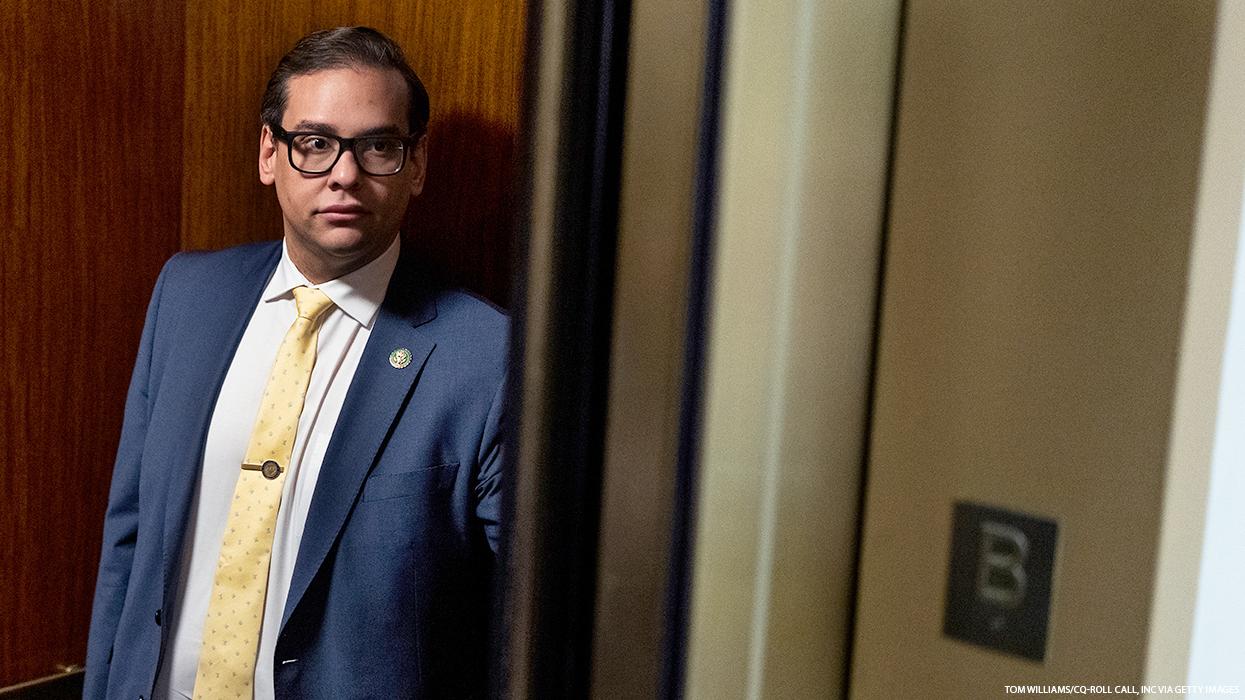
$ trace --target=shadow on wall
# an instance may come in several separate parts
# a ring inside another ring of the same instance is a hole
[[[517,183],[516,142],[514,129],[464,113],[451,113],[440,119],[434,119],[429,128],[429,166],[424,192],[407,208],[403,244],[425,261],[444,283],[479,293],[500,306],[509,307],[511,252]]]

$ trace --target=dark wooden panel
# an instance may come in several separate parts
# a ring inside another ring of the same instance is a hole
[[[512,195],[516,178],[515,150],[524,44],[525,3],[488,0],[412,3],[399,0],[348,3],[301,0],[240,4],[226,0],[212,0],[187,7],[185,137],[189,166],[184,173],[183,244],[185,248],[217,248],[242,242],[278,238],[281,234],[280,214],[272,192],[257,182],[258,105],[270,70],[295,40],[313,29],[354,24],[372,25],[400,42],[429,89],[433,101],[429,177],[425,193],[409,211],[405,239],[453,281],[505,304],[509,282]]]
[[[0,688],[0,700],[77,700],[82,697],[84,685],[84,672],[80,670],[75,670],[48,677],[37,679],[17,685]]]
[[[162,261],[177,249],[180,211],[183,14],[179,3],[51,3],[24,0],[7,4],[0,21],[0,91],[7,105],[0,113],[0,237],[0,301],[3,305],[0,420],[0,687],[54,673],[59,665],[83,662],[103,509],[120,426],[123,401],[147,299]]]

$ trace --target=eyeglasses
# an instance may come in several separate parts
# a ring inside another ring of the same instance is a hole
[[[288,145],[287,153],[291,167],[302,173],[312,175],[322,175],[332,171],[345,149],[350,149],[359,167],[363,172],[373,176],[388,176],[396,174],[404,167],[408,149],[412,147],[417,138],[410,136],[405,137],[388,135],[349,138],[315,132],[289,132],[276,125],[268,125],[274,136]]]

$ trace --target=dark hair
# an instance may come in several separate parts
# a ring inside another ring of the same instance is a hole
[[[287,103],[288,95],[287,85],[291,78],[329,69],[366,67],[397,70],[408,86],[408,127],[412,135],[422,134],[427,125],[430,112],[429,96],[421,80],[407,62],[400,47],[391,39],[380,32],[369,27],[357,26],[316,31],[300,39],[289,52],[284,55],[270,77],[261,105],[261,122],[273,126],[280,126]]]

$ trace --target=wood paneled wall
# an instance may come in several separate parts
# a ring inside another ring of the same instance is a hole
[[[242,4],[221,0],[187,3],[166,0],[71,4],[20,0],[0,15],[0,87],[8,105],[0,115],[0,237],[0,334],[2,338],[0,407],[0,687],[52,673],[61,665],[83,662],[103,513],[127,385],[148,296],[163,260],[179,249],[206,249],[281,236],[281,221],[274,194],[257,180],[258,106],[268,73],[297,38],[314,29],[350,24],[372,25],[400,41],[432,96],[429,181],[408,216],[404,242],[426,256],[447,279],[506,305],[510,278],[510,241],[526,3],[477,0],[442,2],[284,0]]]
[[[0,112],[0,218],[0,288],[3,386],[0,405],[0,687],[54,673],[58,664],[82,664],[104,506],[125,394],[149,293],[163,260],[177,250],[181,195],[182,7],[172,3],[46,3],[26,0],[0,14],[0,89],[6,105]]]

